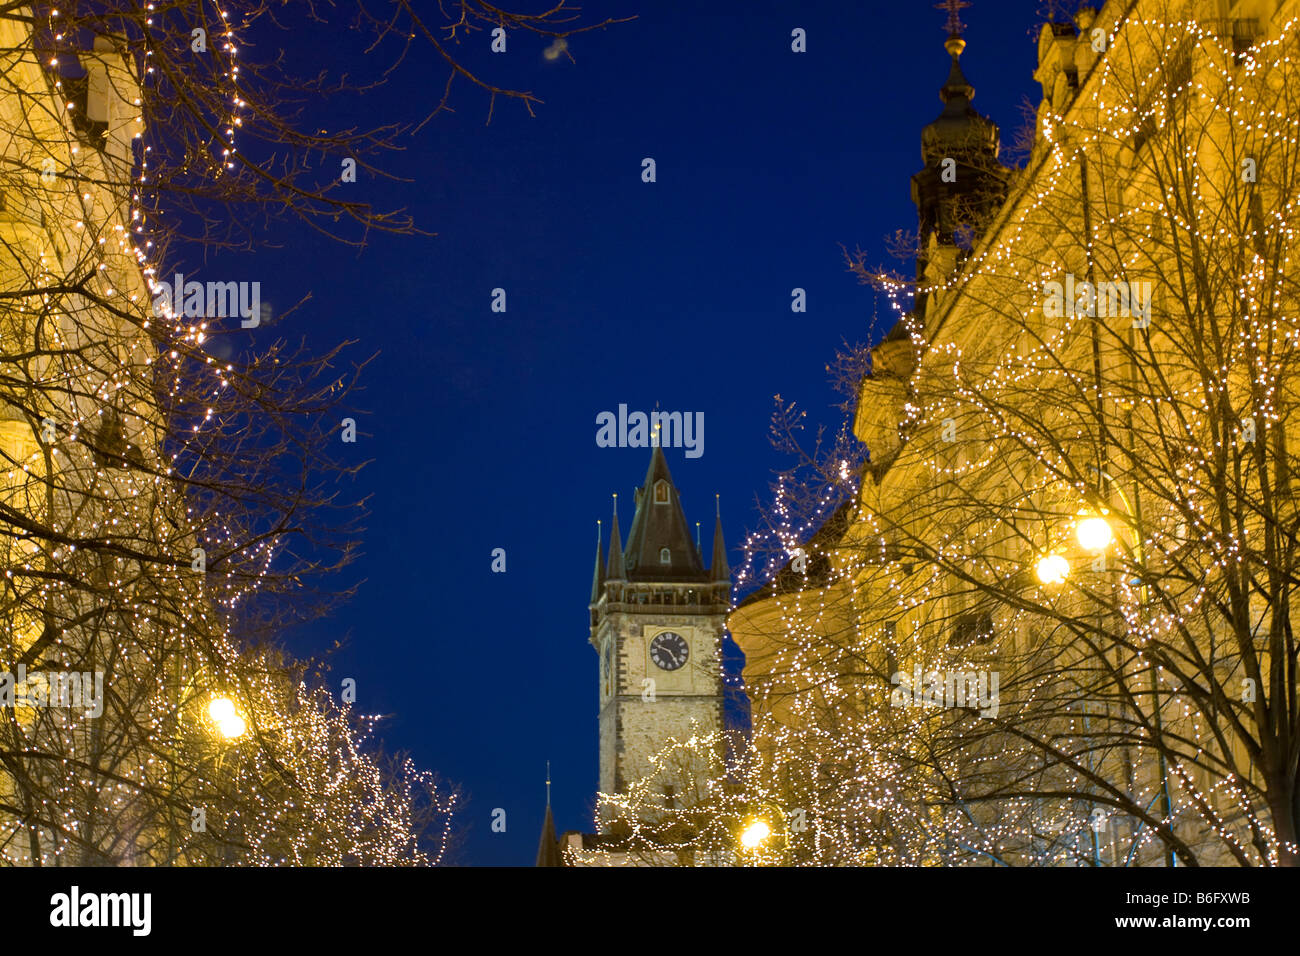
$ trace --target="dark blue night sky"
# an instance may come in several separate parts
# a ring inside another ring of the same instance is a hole
[[[843,341],[868,341],[876,298],[847,271],[839,245],[870,251],[869,262],[888,263],[885,236],[917,225],[908,179],[920,166],[920,131],[941,109],[938,91],[948,72],[943,14],[927,2],[585,3],[584,18],[636,15],[637,20],[569,39],[576,62],[543,60],[541,38],[512,35],[507,55],[491,56],[485,32],[464,44],[465,55],[501,84],[532,89],[544,102],[533,119],[519,105],[499,101],[489,126],[487,96],[460,85],[448,113],[425,126],[387,166],[408,183],[362,178],[354,187],[381,206],[405,206],[435,238],[376,236],[362,252],[326,243],[304,228],[282,225],[241,269],[257,269],[271,305],[281,309],[310,292],[312,301],[272,329],[320,348],[355,337],[357,356],[377,352],[356,401],[367,411],[354,454],[372,460],[354,491],[373,495],[363,557],[349,573],[364,582],[356,599],[329,621],[287,639],[304,653],[348,641],[334,660],[334,678],[356,677],[361,710],[391,715],[383,740],[465,787],[463,864],[532,864],[543,814],[545,762],[551,760],[557,829],[591,829],[597,771],[597,656],[587,641],[587,605],[597,517],[608,521],[611,492],[620,493],[624,536],[650,452],[596,447],[596,417],[601,411],[666,409],[704,413],[704,455],[667,454],[690,522],[704,522],[706,554],[717,492],[734,566],[774,469],[785,463],[766,437],[775,393],[834,427],[840,418],[825,367]],[[979,0],[968,10],[964,70],[978,91],[974,106],[1001,124],[1006,146],[1026,95],[1037,101],[1033,28],[1041,19],[1033,0]],[[446,74],[427,50],[363,105],[327,105],[335,121],[416,118],[440,97]],[[304,63],[364,64],[341,32],[324,49],[294,50]],[[793,287],[807,289],[807,314],[789,310]],[[808,53],[789,50],[794,27],[807,30]],[[507,573],[491,573],[491,551],[506,549]],[[642,158],[657,162],[657,183],[641,182]],[[506,289],[508,312],[491,312],[491,292]],[[507,833],[491,833],[491,812],[507,811]]]

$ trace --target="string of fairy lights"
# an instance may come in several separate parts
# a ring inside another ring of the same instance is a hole
[[[247,522],[187,492],[183,480],[207,452],[207,430],[240,406],[231,382],[255,374],[204,352],[209,324],[185,317],[178,303],[154,313],[162,211],[144,203],[159,174],[148,139],[123,150],[110,126],[103,150],[85,148],[74,129],[72,97],[52,111],[27,91],[20,106],[25,135],[58,163],[59,174],[39,187],[25,213],[34,224],[29,246],[7,244],[12,256],[32,248],[34,293],[11,311],[21,328],[5,331],[6,360],[26,361],[24,387],[37,434],[0,433],[0,446],[10,465],[0,495],[4,515],[30,514],[37,528],[6,544],[4,609],[15,653],[35,648],[55,620],[55,635],[39,667],[105,671],[101,715],[82,708],[14,705],[2,731],[26,750],[48,757],[24,784],[34,815],[0,814],[0,859],[18,865],[91,862],[268,865],[432,865],[442,861],[457,803],[456,795],[406,759],[389,768],[375,755],[375,716],[357,715],[272,652],[245,649],[232,631],[233,612],[270,583],[282,538],[266,534],[249,546]],[[235,133],[246,117],[230,11],[217,2],[214,52],[224,108],[213,176],[237,170]],[[140,61],[143,82],[127,132],[138,138],[158,73],[152,45],[176,40],[172,27],[151,35],[157,8],[148,3]],[[96,18],[81,18],[75,7],[49,10],[48,36],[69,51]],[[40,71],[46,69],[56,97],[67,96],[57,54],[34,68],[25,90],[41,90]],[[4,25],[4,46],[22,59],[33,38],[15,20]],[[195,574],[190,554],[198,546],[226,557],[222,569]],[[28,360],[10,343],[31,338],[38,327],[43,338]],[[117,442],[132,449],[129,463],[99,453]],[[0,790],[11,803],[19,783],[0,775]],[[189,440],[170,426],[187,417]]]
[[[1038,114],[1036,147],[1001,210],[966,257],[917,280],[874,274],[907,338],[882,345],[912,357],[899,377],[882,371],[863,380],[859,414],[882,419],[876,435],[898,426],[897,446],[870,448],[877,473],[855,486],[850,523],[833,536],[813,532],[846,498],[833,481],[777,481],[767,532],[748,538],[741,586],[769,580],[801,550],[820,571],[733,611],[730,627],[751,659],[752,738],[719,767],[720,739],[673,740],[625,794],[601,794],[599,815],[626,842],[600,851],[603,862],[717,859],[748,863],[956,865],[998,862],[1029,865],[1278,864],[1300,853],[1275,825],[1263,760],[1272,708],[1291,712],[1297,689],[1267,603],[1284,608],[1294,571],[1284,545],[1296,524],[1287,486],[1266,491],[1292,403],[1300,337],[1291,261],[1300,191],[1300,112],[1288,97],[1299,86],[1300,20],[1278,22],[1243,50],[1214,25],[1161,12],[1156,18],[1133,12],[1110,28],[1096,68],[1064,102],[1046,102]],[[1087,280],[1152,281],[1149,327],[1072,308],[1052,316],[1049,284],[1074,271]],[[929,693],[951,671],[1000,674],[996,716]],[[666,799],[662,782],[685,772],[696,802]],[[898,705],[899,679],[925,674],[925,695]],[[955,624],[984,616],[987,630],[956,644]],[[1269,697],[1269,669],[1281,667],[1283,697]],[[835,473],[844,451],[835,448],[823,473]],[[1259,179],[1243,176],[1243,158],[1254,161]]]

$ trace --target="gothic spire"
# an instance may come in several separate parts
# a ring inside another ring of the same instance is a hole
[[[626,580],[625,564],[623,550],[621,544],[617,511],[617,494],[614,494],[611,540],[606,575],[607,580],[619,581]]]
[[[604,582],[604,568],[602,559],[601,536],[601,524],[598,520],[598,530],[590,604],[594,605],[598,603],[601,596]]]
[[[547,802],[536,862],[536,867],[561,867],[565,865],[563,856],[556,836],[551,805]]]
[[[712,582],[717,583],[725,582],[730,583],[730,572],[727,559],[720,514],[720,496],[715,496],[716,506],[716,514],[710,577]]]

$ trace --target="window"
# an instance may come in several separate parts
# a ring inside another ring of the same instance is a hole
[[[665,547],[660,550],[659,559],[661,565],[667,565],[671,564],[671,553],[670,549]]]
[[[1202,21],[1201,25],[1205,32],[1217,37],[1225,46],[1231,46],[1234,64],[1239,66],[1244,62],[1251,47],[1261,39],[1264,33],[1258,18],[1228,18]]]
[[[661,479],[655,484],[654,491],[654,500],[655,504],[665,504],[669,503],[669,489],[667,481]]]
[[[118,412],[112,408],[108,408],[102,416],[99,425],[94,434],[94,443],[92,447],[93,458],[98,466],[103,468],[112,467],[126,468],[132,465],[143,467],[143,459],[138,448],[127,440],[125,428]]]
[[[1158,128],[1158,123],[1153,117],[1144,114],[1139,123],[1138,127],[1131,137],[1131,149],[1135,155],[1141,152],[1143,148]]]
[[[884,624],[882,639],[885,646],[886,656],[886,668],[887,676],[891,676],[899,671],[899,647],[897,641],[897,622],[889,621]]]
[[[1165,243],[1165,232],[1166,216],[1164,210],[1155,210],[1151,212],[1150,233],[1150,238],[1157,243]]]
[[[964,614],[956,618],[953,631],[948,643],[948,647],[953,648],[986,644],[992,641],[994,637],[994,628],[991,614],[984,612]]]
[[[1191,45],[1184,43],[1181,47],[1169,55],[1160,74],[1163,79],[1163,85],[1160,89],[1143,92],[1136,105],[1139,118],[1139,126],[1132,138],[1132,148],[1134,156],[1141,152],[1142,148],[1174,118],[1176,112],[1186,119],[1194,67]]]
[[[1257,18],[1249,19],[1236,19],[1232,21],[1232,39],[1235,65],[1241,65],[1245,60],[1249,50],[1264,34]]]

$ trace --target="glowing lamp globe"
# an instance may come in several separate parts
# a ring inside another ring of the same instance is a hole
[[[208,709],[208,715],[215,723],[220,724],[236,716],[235,706],[229,698],[223,697],[216,697],[210,703]]]
[[[760,846],[770,835],[771,831],[769,825],[761,819],[750,823],[743,832],[741,836],[741,845],[748,850],[753,850]]]
[[[222,737],[232,740],[242,736],[247,729],[245,721],[237,714],[234,703],[228,698],[218,697],[209,702],[208,715],[216,725],[218,731]]]
[[[1065,558],[1057,554],[1048,554],[1040,559],[1035,568],[1035,573],[1039,581],[1044,585],[1061,584],[1069,575],[1069,564]]]
[[[218,730],[226,739],[233,740],[243,736],[246,730],[246,722],[236,714],[225,721],[221,722],[218,726]]]
[[[1112,529],[1104,517],[1094,515],[1080,518],[1076,525],[1076,538],[1081,547],[1090,552],[1099,552],[1108,547],[1114,537]]]

